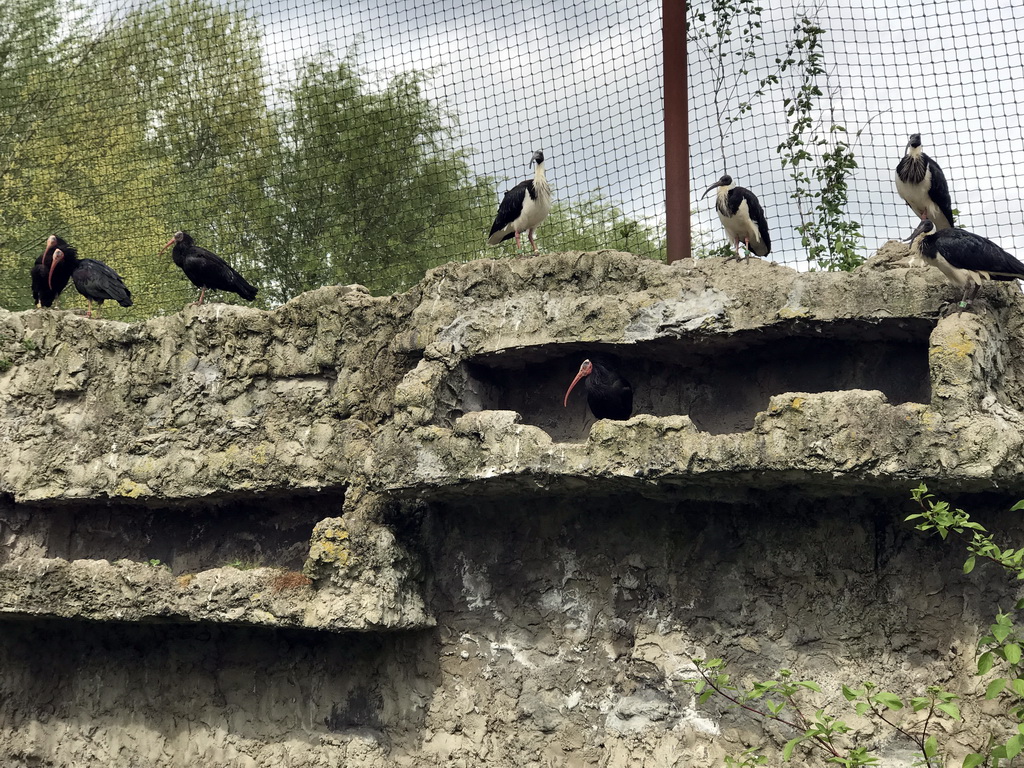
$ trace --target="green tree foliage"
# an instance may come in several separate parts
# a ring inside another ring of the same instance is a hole
[[[598,192],[580,201],[555,202],[548,218],[543,225],[538,236],[544,247],[544,251],[555,252],[574,250],[590,251],[604,249],[620,250],[663,261],[666,257],[664,231],[655,224],[629,216]]]
[[[307,64],[286,105],[275,115],[283,139],[271,191],[273,220],[264,228],[268,250],[276,256],[265,264],[267,280],[280,300],[323,284],[359,281],[374,291],[392,290],[418,280],[426,269],[449,260],[469,243],[483,243],[484,223],[491,214],[491,184],[472,176],[463,150],[453,149],[456,137],[449,125],[449,116],[423,96],[423,73],[401,73],[379,87],[363,80],[351,59],[332,61],[326,57]]]
[[[375,292],[391,292],[416,282],[427,269],[450,260],[506,255],[510,249],[488,249],[484,241],[498,201],[493,180],[474,175],[459,136],[457,118],[425,95],[426,73],[404,72],[382,79],[360,72],[354,55],[340,58],[327,51],[301,64],[288,86],[276,90],[265,65],[261,23],[240,5],[206,0],[162,0],[101,21],[73,0],[7,0],[0,22],[0,307],[25,310],[31,304],[28,271],[48,235],[56,231],[77,246],[81,256],[103,259],[125,277],[137,304],[130,310],[106,304],[106,316],[127,319],[177,310],[197,294],[161,247],[179,228],[192,232],[198,243],[220,254],[260,287],[259,304],[273,305],[320,285],[360,282]],[[596,195],[581,202],[560,204],[545,227],[545,250],[614,247],[654,254],[662,247],[657,229],[632,219]],[[70,287],[60,301],[64,307],[85,305]]]

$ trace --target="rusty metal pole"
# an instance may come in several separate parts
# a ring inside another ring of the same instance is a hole
[[[691,256],[688,111],[687,76],[686,0],[663,0],[663,74],[666,184],[667,263]]]

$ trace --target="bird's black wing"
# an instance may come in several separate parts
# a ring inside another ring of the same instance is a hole
[[[40,304],[43,306],[51,306],[55,297],[48,284],[48,271],[43,262],[43,257],[39,256],[31,270],[31,282],[34,304]]]
[[[212,252],[198,246],[193,246],[185,256],[182,267],[189,279],[197,286],[215,290],[234,292],[250,302],[255,299],[258,289],[249,283],[223,259]]]
[[[505,193],[492,226],[489,237],[504,229],[511,224],[521,215],[527,193],[534,197],[533,180],[528,180],[520,183]],[[501,241],[514,237],[514,233],[510,231]]]
[[[616,371],[611,361],[600,355],[591,355],[593,370],[586,382],[588,404],[595,417],[599,419],[626,420],[632,415],[633,401],[633,391],[628,381]]]
[[[130,292],[125,285],[123,279],[117,272],[103,262],[92,259],[82,259],[72,274],[73,281],[78,292],[88,299],[100,302],[108,299],[117,301],[122,307],[129,307],[133,304]]]
[[[931,186],[927,193],[948,221],[950,227],[954,226],[951,198],[948,188],[947,181],[942,170],[936,162],[925,155],[928,169],[931,173]]]
[[[940,231],[936,236],[936,246],[939,253],[953,266],[960,269],[993,273],[994,279],[1024,279],[1024,264],[1013,256],[988,239],[961,229],[949,229]]]
[[[771,245],[767,222],[763,209],[756,195],[748,189],[740,187],[735,187],[729,191],[727,204],[731,212],[735,212],[743,201],[747,202],[749,216],[756,226],[761,237],[763,245],[763,251],[759,244],[752,244],[751,250],[759,257],[767,256],[771,251]]]

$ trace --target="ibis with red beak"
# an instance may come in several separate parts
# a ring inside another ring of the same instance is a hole
[[[98,305],[97,313],[105,300],[114,300],[123,307],[129,307],[133,305],[131,294],[120,275],[105,263],[94,259],[78,259],[76,249],[69,247],[65,250],[58,248],[53,251],[53,263],[51,267],[51,276],[59,266],[64,265],[64,269],[70,269],[71,277],[77,290],[88,302],[87,317],[92,317],[94,300]]]
[[[67,242],[57,235],[51,235],[47,240],[43,253],[36,260],[31,270],[31,279],[34,302],[37,308],[52,306],[67,285],[71,277],[71,270],[65,263],[54,268],[53,261],[53,254],[58,248],[64,250],[74,250]]]
[[[578,372],[566,392],[562,405],[566,408],[569,395],[579,381],[583,380],[587,395],[587,402],[594,417],[598,419],[627,420],[632,415],[633,401],[633,391],[628,381],[616,371],[606,359],[593,356],[581,364]]]
[[[208,250],[196,245],[192,235],[183,231],[178,231],[171,240],[166,243],[160,253],[173,245],[172,259],[177,266],[182,269],[188,278],[201,291],[197,304],[202,305],[206,290],[218,290],[236,293],[247,301],[253,301],[256,297],[258,289],[250,284],[245,278],[220,257]]]

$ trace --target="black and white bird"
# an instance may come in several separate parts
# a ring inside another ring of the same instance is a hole
[[[921,222],[908,239],[911,243],[911,252],[914,257],[939,269],[950,283],[964,290],[958,306],[961,310],[969,306],[977,294],[982,282],[986,280],[998,280],[1007,281],[1024,279],[1024,264],[990,240],[962,229],[952,228],[939,230],[929,218]]]
[[[705,193],[705,197],[711,191],[717,189],[717,197],[716,208],[725,230],[736,251],[736,258],[741,259],[739,248],[740,240],[747,246],[748,256],[750,252],[762,258],[772,252],[767,222],[762,208],[756,196],[748,189],[734,185],[731,176],[723,175],[717,182],[711,185]]]
[[[506,192],[500,205],[487,242],[492,246],[514,237],[516,242],[517,250],[521,247],[520,233],[526,232],[534,253],[540,252],[534,240],[534,233],[536,229],[549,213],[551,208],[551,189],[545,176],[543,151],[538,150],[533,154],[530,164],[535,164],[534,179],[525,180]]]
[[[909,137],[904,156],[896,167],[896,187],[899,194],[922,220],[929,218],[939,232],[953,227],[952,205],[947,183],[944,173],[935,161],[922,151],[921,134],[915,133]]]
[[[98,304],[97,313],[105,300],[115,300],[123,307],[129,307],[133,305],[131,294],[120,275],[105,263],[92,259],[78,259],[76,250],[72,247],[66,250],[54,249],[51,276],[63,264],[71,273],[71,278],[78,292],[88,300],[88,310],[87,317],[92,317],[93,310],[92,305],[94,301]]]
[[[594,356],[583,361],[578,372],[566,392],[562,405],[566,408],[569,395],[579,381],[584,379],[588,405],[595,419],[627,420],[631,417],[633,405],[633,391],[628,381],[614,369],[612,363],[603,357]]]

